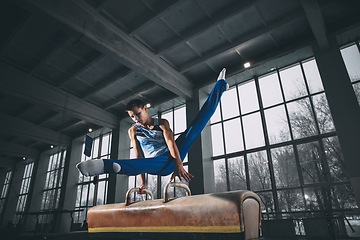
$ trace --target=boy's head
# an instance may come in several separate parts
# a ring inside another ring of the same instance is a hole
[[[132,100],[126,105],[125,110],[133,120],[133,121],[137,123],[144,124],[147,120],[149,117],[148,113],[147,112],[147,108],[144,103],[140,100],[138,99],[134,99],[136,100]]]

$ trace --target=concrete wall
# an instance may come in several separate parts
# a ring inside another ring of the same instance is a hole
[[[10,188],[8,194],[7,204],[6,205],[3,214],[3,218],[1,223],[1,227],[5,226],[9,221],[13,222],[15,214],[16,207],[18,200],[18,195],[20,191],[21,185],[22,180],[26,164],[26,162],[25,161],[21,161],[16,164],[16,165],[13,172],[13,176],[9,186]]]
[[[330,49],[326,51],[321,51],[316,43],[312,43],[312,47],[322,80],[329,106],[334,122],[340,144],[345,160],[348,175],[352,184],[358,206],[360,206],[360,150],[359,146],[360,126],[360,108],[348,74],[338,46],[335,37],[329,37],[330,41]]]

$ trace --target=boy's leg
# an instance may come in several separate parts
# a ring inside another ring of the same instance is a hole
[[[183,133],[177,138],[176,143],[180,153],[181,159],[183,160],[192,145],[214,113],[220,101],[222,95],[224,91],[228,90],[228,85],[225,79],[225,68],[220,73],[216,84],[197,116],[190,125],[187,130]]]
[[[85,176],[89,177],[91,176],[95,176],[107,173],[118,173],[121,171],[121,167],[118,163],[114,162],[106,162],[102,159],[93,159],[95,160],[90,160],[79,162],[76,166],[81,173]]]

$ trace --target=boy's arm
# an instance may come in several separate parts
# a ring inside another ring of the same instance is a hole
[[[136,127],[134,126],[130,128],[128,132],[130,140],[134,150],[136,159],[137,158],[144,158],[144,156],[139,142],[136,137]],[[141,184],[137,187],[141,189],[145,189],[147,188],[147,184],[145,174],[140,174]],[[141,191],[140,194],[146,193]]]
[[[189,173],[183,168],[183,164],[180,157],[179,151],[176,144],[174,139],[172,130],[170,128],[168,121],[165,119],[159,119],[159,127],[163,130],[163,134],[167,145],[171,155],[174,159],[175,170],[171,177],[170,182],[177,176],[182,182],[182,178],[188,182],[190,181],[193,176]]]

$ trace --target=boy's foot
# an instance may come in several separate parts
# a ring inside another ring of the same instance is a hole
[[[99,159],[95,159],[97,160],[89,160],[81,162],[76,165],[77,169],[85,176],[88,177],[92,176],[96,176],[104,173],[104,164],[103,160]]]
[[[81,162],[76,165],[77,168],[83,175],[87,177],[94,176],[98,175],[104,172],[104,165],[103,160],[98,159],[96,160],[89,160]]]
[[[89,160],[78,163],[76,166],[81,173],[85,176],[89,177],[92,176],[96,176],[105,173],[104,162],[102,159],[97,159],[93,160]],[[113,173],[117,173],[120,172],[121,168],[121,166],[117,163],[112,163],[112,170],[115,172]],[[109,169],[108,169],[106,170],[111,172],[111,170]]]
[[[225,80],[226,68],[223,68],[219,75],[217,80],[223,80],[221,79]],[[229,85],[227,82],[226,89],[227,91],[229,89]]]

